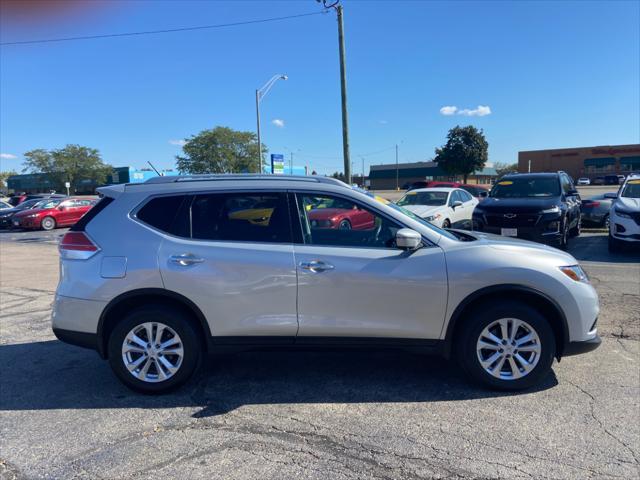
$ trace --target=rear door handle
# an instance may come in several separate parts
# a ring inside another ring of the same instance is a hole
[[[318,260],[313,260],[308,262],[301,262],[299,265],[302,269],[317,273],[323,272],[329,270],[333,270],[334,266],[326,262]]]
[[[182,266],[188,266],[196,264],[203,263],[204,259],[188,253],[186,254],[173,255],[169,257],[170,262]]]

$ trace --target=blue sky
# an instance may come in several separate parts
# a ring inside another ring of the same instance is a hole
[[[491,162],[515,162],[519,150],[640,142],[640,2],[557,1],[514,2],[344,1],[352,159],[358,173],[364,165],[395,162],[393,144],[400,143],[400,161],[429,160],[452,126],[472,124],[484,130],[490,145]],[[134,37],[0,47],[0,169],[21,168],[23,152],[36,148],[57,148],[71,142],[98,148],[108,164],[143,167],[148,159],[160,167],[172,167],[181,147],[174,142],[219,124],[252,132],[255,128],[254,91],[276,73],[286,73],[290,80],[277,83],[262,104],[263,140],[272,153],[294,153],[294,163],[308,165],[322,174],[342,169],[340,97],[335,13],[284,21],[211,30]],[[124,32],[232,22],[306,13],[320,10],[315,0],[291,1],[136,1],[89,2],[92,7],[63,9],[43,17],[2,15],[1,42],[69,36]],[[454,115],[442,115],[442,107],[456,107]],[[282,119],[283,127],[271,123]]]

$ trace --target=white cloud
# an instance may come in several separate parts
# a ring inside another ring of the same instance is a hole
[[[456,106],[444,106],[440,109],[440,113],[443,115],[447,116],[454,115],[458,109],[457,108]]]
[[[280,119],[273,119],[271,123],[275,126],[279,128],[284,128],[285,124],[284,120]]]
[[[0,153],[0,158],[3,159],[16,159],[17,157],[17,156],[12,154],[6,153]]]
[[[469,116],[484,116],[488,115],[492,113],[490,108],[491,107],[482,105],[478,105],[478,107],[474,109],[465,109],[458,111],[459,116],[460,115]]]
[[[169,140],[169,144],[177,146],[184,146],[187,142],[186,140],[182,140],[172,139],[173,140]]]
[[[387,120],[379,120],[378,123],[382,125],[385,125],[389,123]]]
[[[478,105],[478,107],[474,109],[459,109],[455,106],[443,106],[440,110],[440,114],[447,116],[457,115],[468,116],[480,116],[478,117],[489,115],[492,113],[489,106],[482,105]]]

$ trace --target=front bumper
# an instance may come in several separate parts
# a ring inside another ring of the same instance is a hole
[[[499,235],[502,233],[502,228],[517,228],[517,238],[542,243],[553,246],[559,246],[562,242],[562,234],[558,231],[551,231],[551,232],[535,227],[494,227],[474,221],[474,230]]]
[[[627,218],[619,216],[612,212],[610,219],[610,233],[614,239],[630,242],[640,242],[640,225],[632,218]]]
[[[582,341],[570,342],[565,346],[563,353],[563,357],[577,355],[585,353],[592,351],[596,349],[600,346],[602,341],[600,337],[596,335],[594,338],[587,340]]]

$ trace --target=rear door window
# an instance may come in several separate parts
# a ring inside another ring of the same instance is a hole
[[[195,197],[191,206],[191,224],[192,238],[204,240],[280,243],[292,243],[291,228],[287,201],[285,193],[271,192],[257,192],[237,193],[218,193],[199,195]]]

